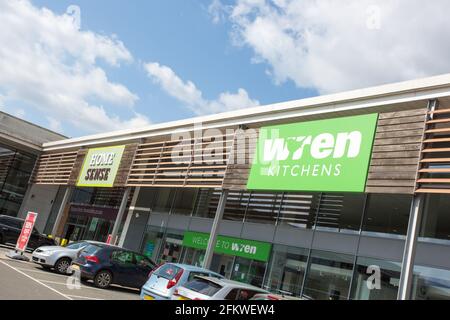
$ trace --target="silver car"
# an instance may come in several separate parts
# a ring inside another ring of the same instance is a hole
[[[141,289],[141,299],[146,300],[166,300],[171,299],[173,292],[180,286],[192,280],[196,276],[200,275],[220,278],[224,278],[222,275],[206,269],[186,264],[170,263],[165,263],[152,272],[151,273],[147,281]]]
[[[36,249],[32,254],[32,261],[37,264],[41,265],[43,268],[48,269],[54,268],[57,273],[63,274],[67,274],[70,266],[72,262],[77,256],[80,251],[88,245],[91,244],[100,243],[93,241],[78,241],[70,244],[64,247],[60,246],[43,246]]]
[[[179,287],[174,293],[171,300],[248,300],[257,294],[268,294],[269,292],[265,290],[248,284],[226,279],[220,279],[212,277],[196,276],[195,279]]]

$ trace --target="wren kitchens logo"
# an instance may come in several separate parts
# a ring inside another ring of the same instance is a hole
[[[254,160],[247,185],[248,189],[278,190],[319,191],[337,191],[360,192],[364,191],[365,184],[378,114],[365,115],[332,119],[265,127],[261,129]]]
[[[112,187],[120,164],[125,146],[116,146],[110,147],[89,149],[84,161],[83,166],[78,179],[77,186],[90,187]]]

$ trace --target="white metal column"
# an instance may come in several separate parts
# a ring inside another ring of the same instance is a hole
[[[414,262],[418,236],[422,218],[424,195],[421,194],[414,196],[411,208],[408,226],[403,257],[399,288],[397,299],[400,300],[407,300],[411,299],[411,287],[413,276]]]
[[[66,205],[70,202],[73,191],[73,187],[71,186],[67,186],[66,190],[63,197],[55,222],[52,229],[51,236],[55,237],[62,219]]]
[[[221,194],[213,223],[208,243],[203,263],[203,267],[207,269],[210,268],[214,252],[214,249],[216,245],[219,226],[222,219],[226,203],[228,192],[228,190],[223,190]]]
[[[141,187],[136,187],[133,196],[128,213],[120,238],[118,242],[118,245],[122,247],[124,244],[126,237],[134,212],[134,208],[136,205],[137,199],[138,199]]]
[[[117,216],[111,234],[111,244],[116,244],[116,240],[118,231],[127,205],[129,194],[130,196],[131,187],[127,187],[124,192]]]

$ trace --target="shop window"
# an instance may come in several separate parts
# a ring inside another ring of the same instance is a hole
[[[155,261],[159,260],[158,259],[158,253],[160,252],[162,244],[163,244],[163,233],[158,230],[160,229],[153,227],[147,227],[147,229],[145,233],[144,234],[142,246],[141,251],[141,253],[147,257],[152,259]]]
[[[307,264],[308,250],[303,248],[292,247],[281,245],[273,245],[272,256],[270,261],[264,288],[272,292],[293,296],[300,296]]]
[[[355,271],[353,281],[351,298],[357,300],[396,300],[398,291],[401,268],[401,263],[363,257],[358,257]],[[379,279],[375,277],[379,269]]]
[[[247,283],[257,287],[262,287],[263,281],[264,276],[266,268],[266,263],[260,261],[252,260],[240,257],[236,257],[233,267],[232,272],[231,279],[237,281]]]
[[[450,204],[450,195],[442,195],[434,194],[432,195],[427,195],[425,202],[423,216],[422,224],[422,228],[420,234],[421,237],[443,239],[450,240],[450,216],[449,212]]]
[[[314,222],[319,230],[350,231],[357,231],[360,229],[362,216],[364,210],[365,198],[365,194],[354,194],[350,193],[346,194],[324,194],[326,193],[318,195],[318,206],[316,206]]]
[[[311,254],[310,263],[306,277],[305,286],[303,294],[315,300],[344,300],[348,298],[353,267],[353,256],[349,255],[317,250],[312,250]]]
[[[155,204],[153,208],[153,212],[158,213],[169,213],[172,207],[173,202],[176,190],[175,189],[167,188],[160,188],[156,197]]]
[[[450,271],[448,270],[422,266],[415,266],[412,287],[412,298],[416,300],[450,300]]]
[[[217,207],[217,202],[218,198],[216,194],[217,192],[212,189],[199,189],[196,199],[195,207],[193,211],[193,216],[198,217],[210,218],[214,218],[215,214],[215,209],[212,202],[215,202]]]
[[[317,195],[311,194],[289,193],[285,193],[282,198],[282,202],[278,220],[279,225],[289,226],[295,228],[311,228],[314,222],[315,210],[313,205],[317,200]]]
[[[175,199],[172,211],[172,213],[176,214],[185,215],[191,215],[193,211],[194,206],[197,194],[197,189],[178,189],[175,196]]]
[[[261,223],[274,224],[276,223],[282,199],[282,193],[262,193],[252,192],[250,195],[250,200],[248,204],[247,210],[245,214],[245,221],[250,222]]]
[[[366,210],[364,217],[363,231],[390,234],[405,235],[407,229],[411,204],[412,202],[412,196],[408,195],[376,194],[370,194],[367,201]]]

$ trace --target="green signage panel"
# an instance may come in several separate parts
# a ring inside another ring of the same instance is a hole
[[[261,128],[254,159],[247,184],[247,188],[251,190],[281,190],[304,191],[343,192],[364,192],[368,169],[377,122],[378,114],[364,115],[290,124],[265,127]]]
[[[125,146],[121,144],[121,146],[106,147],[89,149],[84,161],[77,183],[77,186],[84,187],[113,187],[114,181],[121,161]]]
[[[237,256],[262,261],[268,261],[270,255],[271,245],[270,243],[263,242],[230,237],[220,236],[220,234],[217,238],[216,246],[214,252],[216,253]],[[209,234],[205,233],[191,232],[185,232],[183,240],[183,246],[199,249],[206,250],[209,238]]]

